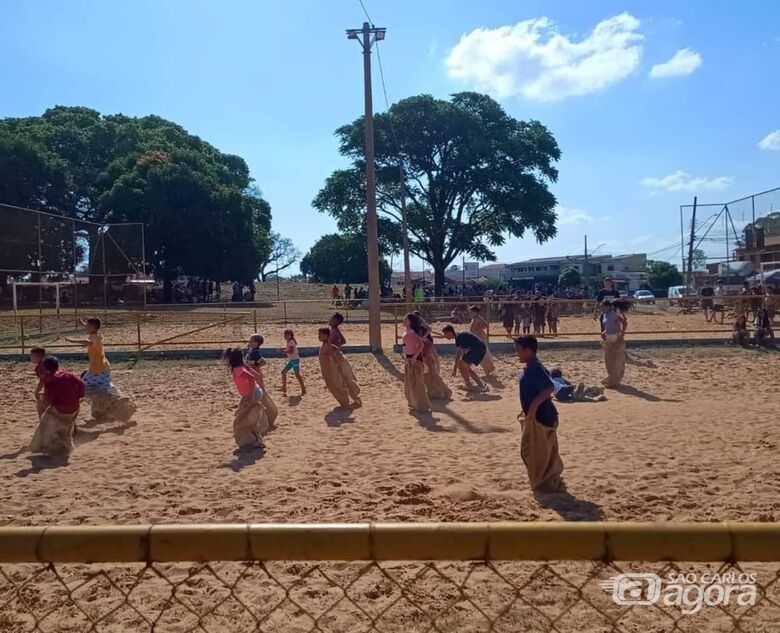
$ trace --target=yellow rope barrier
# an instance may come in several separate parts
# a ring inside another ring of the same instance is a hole
[[[780,561],[780,523],[602,523],[498,523],[419,523],[305,524],[209,524],[193,525],[0,527],[0,563],[121,563],[134,562],[315,560],[319,561],[492,560],[691,561]]]

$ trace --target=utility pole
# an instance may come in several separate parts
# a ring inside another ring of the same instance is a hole
[[[364,120],[365,138],[367,229],[369,313],[369,344],[372,351],[382,352],[381,329],[378,236],[378,229],[376,199],[376,189],[371,72],[371,49],[374,42],[384,40],[386,29],[374,27],[365,21],[361,29],[350,29],[346,31],[348,39],[358,40],[363,50],[364,72],[364,99],[365,111]]]
[[[402,219],[403,241],[404,273],[404,280],[405,300],[411,302],[412,300],[411,289],[412,285],[411,281],[410,258],[406,205],[405,174],[402,165],[399,170],[400,172],[400,185],[401,207]]]
[[[587,291],[588,285],[587,281],[588,277],[588,253],[587,234],[584,237],[584,254],[583,273],[582,277]]]
[[[693,264],[692,260],[694,247],[696,214],[697,208],[697,196],[694,197],[692,216],[689,247],[688,252],[688,259],[686,285],[690,287],[693,285]]]

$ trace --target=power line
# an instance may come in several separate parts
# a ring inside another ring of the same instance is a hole
[[[373,24],[373,21],[369,15],[363,0],[359,0],[359,2],[366,17],[369,22],[369,23]]]

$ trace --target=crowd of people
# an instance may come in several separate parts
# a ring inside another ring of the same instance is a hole
[[[534,299],[527,303],[504,302],[501,321],[509,336],[514,335],[515,353],[524,366],[519,378],[522,433],[521,453],[533,489],[539,491],[559,490],[563,485],[563,464],[558,454],[557,437],[558,413],[554,402],[600,402],[606,399],[604,388],[619,388],[624,378],[627,357],[625,340],[628,327],[628,305],[609,278],[596,297],[594,317],[600,333],[606,375],[599,386],[569,382],[558,367],[549,372],[538,359],[538,339],[533,333],[544,333],[545,326],[555,333],[555,312],[550,317],[550,306],[558,304]],[[39,424],[28,447],[33,452],[70,454],[82,398],[91,402],[93,418],[129,421],[136,408],[113,384],[110,365],[105,355],[100,320],[94,318],[83,321],[86,337],[66,339],[87,349],[88,369],[78,376],[61,368],[58,359],[39,347],[32,350],[31,357],[38,382],[35,395]],[[436,345],[437,338],[454,342],[455,350],[451,378],[460,377],[465,391],[487,392],[495,367],[489,344],[488,325],[478,303],[468,308],[467,328],[460,330],[448,323],[438,332],[418,310],[407,313],[403,321],[404,394],[409,410],[416,414],[432,412],[434,401],[452,399],[452,390],[442,375],[442,364]],[[240,398],[233,422],[234,439],[240,450],[264,446],[264,436],[275,427],[279,412],[269,392],[264,373],[267,363],[260,351],[266,340],[260,333],[251,335],[245,348],[228,348],[221,356]],[[345,317],[336,311],[318,332],[318,360],[323,383],[340,408],[355,409],[363,406],[360,384],[343,349],[347,342],[341,328]],[[301,398],[308,392],[301,366],[298,344],[293,329],[285,329],[279,350],[287,360],[279,375],[281,396],[288,397],[288,374],[295,376]],[[755,306],[754,335],[759,342],[773,338],[772,318],[766,306]],[[745,344],[749,337],[748,316],[741,312],[734,324],[734,341]]]

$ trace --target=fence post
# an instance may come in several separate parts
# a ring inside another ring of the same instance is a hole
[[[257,310],[255,307],[253,310],[253,325],[254,327],[253,332],[257,332],[258,331],[257,320]]]
[[[394,334],[394,344],[398,346],[398,339],[399,341],[398,332],[398,315],[397,304],[393,304],[393,312]]]
[[[491,309],[492,301],[487,301],[487,314],[486,325],[487,323],[486,332],[486,343],[490,344],[489,343],[490,339],[490,327],[491,313]]]
[[[138,351],[141,351],[142,347],[141,323],[141,318],[138,314],[136,318],[137,320],[137,343]]]
[[[223,303],[223,323],[226,324],[227,322],[227,314],[226,305],[227,304]]]
[[[287,301],[283,302],[284,320],[284,324],[286,328],[287,325]]]
[[[24,316],[20,314],[20,325],[21,347],[21,353],[25,355],[25,343],[24,320]]]

